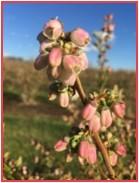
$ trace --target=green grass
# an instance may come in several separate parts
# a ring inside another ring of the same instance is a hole
[[[4,139],[5,143],[4,144],[5,152],[8,151],[10,152],[12,157],[16,158],[20,155],[24,157],[25,160],[29,160],[32,155],[32,148],[30,144],[31,137],[32,138],[36,139],[39,141],[44,144],[48,145],[50,149],[54,147],[53,146],[57,140],[61,138],[68,133],[69,127],[68,125],[61,120],[57,118],[51,119],[53,118],[47,117],[37,117],[37,115],[31,117],[19,116],[16,117],[11,115],[6,115],[5,118],[5,134]]]
[[[5,117],[5,125],[4,142],[4,146],[5,152],[10,152],[11,158],[16,159],[20,156],[22,156],[24,162],[27,166],[33,170],[36,168],[34,164],[32,163],[33,161],[33,157],[35,157],[39,152],[32,147],[30,142],[32,138],[37,139],[41,144],[45,145],[50,148],[49,149],[53,158],[55,159],[54,162],[56,167],[59,166],[64,168],[64,172],[68,172],[71,171],[72,175],[76,177],[85,178],[83,172],[85,170],[82,170],[76,158],[70,163],[66,164],[65,161],[65,152],[61,152],[59,153],[55,152],[53,147],[57,140],[62,138],[63,137],[68,134],[70,127],[70,126],[60,119],[60,117],[55,116],[54,118],[39,116],[37,118],[37,115],[30,117],[21,115],[15,116],[6,114]],[[38,170],[39,168],[42,173],[47,172],[45,173],[50,172],[51,168],[50,166],[50,170],[48,168],[42,169],[43,167],[37,167]],[[53,179],[47,175],[43,174],[44,178],[49,179]],[[56,178],[54,175],[54,179]]]

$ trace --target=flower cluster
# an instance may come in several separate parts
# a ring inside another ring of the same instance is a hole
[[[62,23],[57,19],[53,19],[49,21],[45,25],[42,32],[39,34],[38,39],[40,43],[40,54],[38,58],[36,60],[34,65],[37,70],[41,69],[45,67],[47,67],[47,73],[48,77],[52,82],[52,86],[50,86],[51,89],[49,99],[52,100],[56,98],[58,95],[60,106],[63,107],[67,107],[69,103],[69,97],[72,92],[69,92],[72,90],[72,86],[75,84],[77,76],[79,75],[81,71],[85,70],[88,66],[88,60],[86,55],[83,50],[83,47],[87,45],[88,44],[90,39],[89,35],[86,31],[81,28],[77,28],[71,32],[65,33],[64,30]],[[53,88],[58,88],[56,89]]]
[[[47,73],[48,77],[52,82],[49,88],[49,100],[55,100],[58,96],[60,107],[68,107],[70,99],[77,91],[80,95],[82,92],[80,87],[80,91],[76,88],[75,82],[77,82],[79,87],[78,79],[78,75],[88,67],[88,60],[86,55],[84,52],[84,47],[90,42],[90,37],[88,33],[84,30],[80,28],[77,28],[70,32],[65,33],[62,23],[57,19],[52,19],[45,25],[43,31],[38,35],[38,39],[40,43],[40,53],[39,57],[35,60],[35,68],[39,70],[45,67],[47,68]],[[80,164],[84,164],[86,162],[90,164],[94,164],[97,160],[97,149],[98,145],[92,137],[92,133],[94,135],[99,132],[106,132],[107,129],[112,126],[113,122],[117,118],[124,118],[126,106],[123,100],[123,94],[121,89],[120,91],[116,85],[113,89],[106,89],[101,86],[101,89],[99,91],[90,93],[89,96],[85,96],[84,106],[80,113],[80,123],[72,128],[69,135],[60,140],[55,144],[54,148],[57,152],[64,151],[64,150],[68,153],[67,158],[67,162],[72,161],[73,155],[77,153]],[[99,58],[101,69],[103,68],[106,61],[106,52],[110,47],[107,42],[112,39],[115,26],[113,22],[113,17],[110,13],[110,15],[105,16],[105,22],[103,27],[101,31],[94,32],[95,42],[93,40],[93,44],[99,51]],[[125,145],[117,142],[112,143],[112,150],[110,147],[108,152],[110,165],[113,166],[117,165],[118,156],[126,156],[126,149]],[[109,132],[108,139],[113,135]],[[104,84],[104,79],[102,79],[102,84]]]
[[[93,45],[98,49],[99,53],[98,57],[99,59],[99,65],[100,63],[101,67],[103,67],[105,63],[106,62],[108,61],[106,57],[106,54],[107,50],[111,48],[111,46],[108,42],[113,39],[114,35],[113,33],[115,29],[115,24],[113,22],[113,15],[111,14],[104,16],[105,23],[104,21],[104,25],[101,30],[102,31],[95,31],[93,34],[94,38]]]
[[[102,87],[104,89],[107,82],[109,78],[109,74],[113,71],[112,70],[110,66],[106,66],[107,61],[108,63],[107,52],[111,47],[110,40],[111,42],[114,38],[115,23],[114,25],[113,21],[113,15],[111,14],[104,16],[104,24],[100,31],[97,31],[93,32],[93,46],[98,52],[98,63],[99,67],[98,82],[98,86],[100,89],[101,91]]]
[[[59,152],[60,151],[67,150],[72,158],[72,154],[76,153],[78,154],[78,158],[80,163],[83,164],[85,160],[88,164],[94,164],[97,160],[97,149],[94,142],[91,137],[93,133],[100,132],[104,132],[111,126],[113,121],[117,118],[123,118],[125,114],[126,105],[122,99],[122,91],[117,88],[117,86],[116,86],[111,90],[105,90],[101,93],[90,93],[89,100],[87,101],[89,101],[83,108],[80,114],[80,118],[81,118],[80,122],[77,128],[72,129],[72,134],[62,140],[58,141],[55,146],[55,150]],[[125,156],[126,154],[126,148],[124,145],[117,142],[116,143],[114,142],[113,144],[115,148],[115,151],[111,150],[109,151],[109,155],[110,161],[112,166],[115,166],[117,164],[118,156]],[[113,134],[109,134],[109,136],[111,135]]]
[[[90,103],[86,104],[82,111],[82,118],[88,123],[90,131],[97,132],[101,130],[99,129],[105,130],[112,125],[112,121],[117,117],[119,118],[123,118],[125,114],[126,105],[125,104],[122,98],[123,98],[122,90],[119,90],[117,86],[116,86],[111,90],[105,90],[101,93],[96,93],[96,92],[92,94],[90,92],[89,102]]]

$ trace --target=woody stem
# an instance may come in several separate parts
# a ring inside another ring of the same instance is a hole
[[[107,150],[102,141],[101,138],[100,138],[98,133],[93,133],[93,138],[96,144],[103,156],[103,158],[105,162],[105,164],[108,170],[109,174],[112,179],[115,179],[115,173],[110,163],[110,162]],[[77,91],[80,97],[83,104],[85,105],[87,102],[87,98],[84,90],[80,80],[78,76],[75,84],[75,88]]]

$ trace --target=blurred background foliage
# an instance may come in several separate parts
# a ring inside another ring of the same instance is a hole
[[[21,59],[9,58],[5,58],[4,61],[4,153],[5,151],[4,160],[4,179],[64,179],[68,180],[72,179],[106,179],[105,174],[106,171],[105,166],[100,167],[97,163],[96,165],[84,167],[79,164],[76,158],[71,163],[65,164],[65,153],[55,153],[53,147],[56,141],[64,136],[68,133],[71,126],[70,122],[67,121],[73,113],[68,109],[63,109],[58,106],[57,102],[48,102],[48,80],[44,69],[43,71],[39,72],[34,69],[32,61],[25,62]],[[136,110],[135,101],[135,93],[136,89],[135,84],[135,71],[116,70],[118,71],[112,71],[106,87],[112,88],[115,84],[124,89],[125,99],[127,105],[126,118],[124,122],[115,124],[120,128],[119,132],[116,131],[117,135],[122,136],[123,141],[127,147],[127,156],[123,158],[119,159],[118,166],[115,167],[119,179],[136,179],[135,156],[135,114]],[[87,92],[98,89],[98,69],[89,68],[89,69],[82,73],[80,77]],[[111,132],[114,133],[114,128],[112,127]]]

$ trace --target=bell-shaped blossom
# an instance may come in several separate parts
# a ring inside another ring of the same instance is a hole
[[[109,157],[111,166],[115,166],[117,164],[118,160],[118,156],[115,152],[111,151]]]
[[[125,145],[124,145],[120,143],[118,143],[116,147],[116,153],[121,156],[125,156],[126,154],[126,149]]]
[[[72,74],[69,76],[70,77],[64,80],[63,79],[63,83],[69,86],[73,86],[75,84],[77,76],[76,74]]]
[[[47,75],[49,80],[53,80],[59,78],[61,70],[60,71],[60,67],[54,67],[48,66],[47,69]]]
[[[89,122],[89,130],[93,132],[98,132],[99,131],[101,127],[100,118],[97,114],[94,114],[92,118]]]
[[[82,64],[79,57],[75,55],[65,55],[63,59],[63,65],[65,70],[69,72],[79,74],[81,72],[82,68]]]
[[[55,151],[60,152],[66,150],[67,146],[68,143],[63,140],[59,140],[55,145],[54,147]]]
[[[96,106],[89,103],[90,104],[88,104],[84,107],[82,111],[82,115],[83,119],[87,120],[88,121],[92,119],[96,111]]]
[[[101,122],[102,126],[106,127],[107,128],[111,126],[112,122],[112,116],[110,111],[107,107],[107,109],[103,109],[101,112]]]
[[[64,69],[62,69],[60,75],[59,80],[61,81],[66,85],[68,85],[73,86],[76,80],[77,75],[75,73],[71,73],[71,72]]]
[[[64,108],[68,107],[69,103],[69,97],[68,92],[62,92],[61,94],[60,92],[59,98],[59,102],[60,106]]]
[[[34,63],[34,67],[36,70],[40,70],[44,68],[48,65],[49,61],[48,60],[48,56],[46,55],[39,55],[36,59]]]
[[[122,118],[124,117],[125,113],[126,106],[124,102],[120,102],[113,105],[113,110],[116,116]]]
[[[88,153],[88,159],[87,160],[89,164],[94,164],[97,160],[96,147],[94,144],[89,144]]]
[[[89,142],[85,140],[80,142],[79,151],[79,156],[83,158],[87,159],[88,155],[88,150]]]
[[[84,159],[90,164],[94,164],[96,162],[97,158],[96,152],[96,148],[94,144],[90,144],[88,141],[84,140],[85,141],[81,141],[79,148],[79,156]]]
[[[53,67],[57,67],[61,64],[62,60],[62,52],[61,48],[55,47],[57,48],[52,48],[49,54],[49,64]]]
[[[44,27],[43,32],[46,37],[52,40],[55,40],[59,38],[63,32],[63,26],[61,22],[57,19],[53,19],[51,20],[44,25]]]
[[[87,32],[84,30],[80,28],[79,28],[75,29],[75,30],[71,32],[71,36],[70,37],[72,42],[78,46],[82,46],[80,47],[84,46],[89,43],[90,38],[88,32]]]

